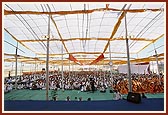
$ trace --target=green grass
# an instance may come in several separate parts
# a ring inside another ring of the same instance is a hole
[[[109,92],[109,89],[107,89],[106,93],[101,93],[98,91],[93,92],[95,93],[89,92],[81,92],[77,90],[64,90],[66,91],[58,90],[56,93],[59,101],[60,100],[66,100],[66,97],[69,96],[70,96],[71,101],[72,100],[76,100],[75,99],[76,96],[79,100],[79,97],[82,97],[82,100],[88,100],[86,99],[91,98],[91,100],[112,100],[113,96],[113,94]],[[46,100],[46,90],[31,90],[26,89],[22,90],[14,90],[8,93],[4,94],[4,100]],[[164,93],[159,93],[157,94],[144,94],[149,98],[164,98]],[[52,92],[53,94],[52,90],[49,90],[48,94],[49,96],[49,100],[52,100]],[[127,95],[123,95],[123,96],[125,99]]]

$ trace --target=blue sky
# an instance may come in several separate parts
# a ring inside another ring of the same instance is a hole
[[[155,48],[158,48],[156,50],[158,54],[163,53],[164,53],[165,48],[164,50],[165,45],[164,47],[164,40],[165,42],[164,37],[163,37],[161,38],[154,43],[154,45],[152,44],[150,45],[145,49],[138,54],[139,57],[146,57],[150,56],[155,55],[154,46],[155,44]]]
[[[18,50],[18,55],[28,56],[31,57],[35,57],[35,53],[34,53],[26,48],[20,44],[18,42],[18,48],[24,51],[26,53],[21,52],[23,51]],[[16,52],[16,51],[15,47],[14,47],[11,45],[5,42],[4,43],[4,53],[15,54]],[[8,33],[4,32],[4,40],[14,45],[14,46],[17,46],[17,43]]]

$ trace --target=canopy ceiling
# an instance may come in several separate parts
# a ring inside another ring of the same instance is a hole
[[[38,63],[40,64],[44,64],[46,63],[44,58],[40,57],[40,58],[27,57],[19,55],[18,56],[18,62],[20,62],[30,64],[34,64]],[[153,56],[145,57],[146,58],[131,59],[130,62],[133,63],[138,63],[145,62],[156,61],[156,58],[154,54]],[[59,61],[55,59],[53,59],[51,58],[49,62],[49,64],[53,65],[52,64],[60,65],[62,64],[67,66],[68,65],[69,65],[69,61],[70,60],[66,59]],[[115,57],[119,59],[113,59],[112,61],[114,65],[126,64],[128,62],[125,60],[124,59],[128,58],[126,57]],[[15,54],[5,54],[7,53],[4,54],[5,58],[4,61],[7,62],[15,62],[16,58],[15,60]],[[100,61],[97,63],[95,64],[98,65],[107,65],[109,62],[109,60],[104,60]],[[164,53],[160,53],[162,54],[158,54],[158,61],[164,60]],[[70,63],[71,65],[75,65],[75,63],[73,62]],[[85,60],[79,60],[84,63]],[[91,61],[89,58],[87,61]]]
[[[129,40],[129,44],[130,54],[136,54],[144,50],[147,46],[151,44],[160,38],[164,37],[164,3],[130,3],[114,3],[112,2],[107,4],[103,3],[55,3],[34,3],[30,4],[18,3],[4,3],[4,30],[12,36],[16,40],[21,44],[35,53],[39,56],[45,56],[47,51],[47,41],[46,37],[48,37],[48,17],[50,17],[50,38],[49,53],[50,57],[59,57],[55,60],[61,60],[60,54],[62,55],[61,47],[63,46],[63,54],[67,59],[70,53],[78,60],[82,60],[88,63],[96,59],[99,55],[104,54],[105,59],[109,60],[109,44],[111,49],[111,54],[114,58],[119,59],[123,53],[126,57],[126,45],[125,38],[126,40],[125,18],[126,15],[127,27],[127,37]]]

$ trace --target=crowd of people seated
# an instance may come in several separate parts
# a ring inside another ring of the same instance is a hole
[[[153,93],[151,94],[158,93],[163,93],[164,91],[164,76],[162,75],[160,75],[160,81],[159,79],[159,75],[155,74],[139,74],[141,75],[135,74],[130,75],[132,76],[132,91],[138,93]],[[128,79],[124,79],[127,77],[125,76],[124,78],[119,80],[120,79],[115,79],[117,80],[114,85],[114,89],[116,89],[122,94],[127,94],[128,92]]]
[[[111,77],[109,71],[85,71],[67,72],[63,72],[63,77],[61,73],[62,72],[56,71],[49,73],[49,89],[51,90],[55,89],[70,90],[78,90],[83,92],[92,91],[99,91],[103,93],[105,93],[107,88],[111,89],[116,90],[121,94],[128,94],[128,84],[129,86],[127,74],[115,74]],[[19,76],[15,79],[15,77],[6,77],[4,80],[4,93],[9,92],[15,88],[20,89],[28,89],[33,90],[46,89],[46,77],[45,73],[37,73],[35,74],[27,74],[20,76]],[[163,93],[164,91],[164,75],[160,75],[160,80],[158,75],[156,74],[131,74],[132,82],[132,86],[133,92],[142,93]],[[15,80],[17,84],[15,87]]]

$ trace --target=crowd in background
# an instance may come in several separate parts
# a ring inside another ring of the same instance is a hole
[[[106,92],[107,87],[108,88],[112,90],[118,91],[121,94],[128,94],[129,81],[128,78],[127,74],[118,73],[111,76],[109,75],[111,75],[109,71],[79,71],[67,72],[63,72],[63,76],[62,77],[62,73],[58,71],[54,71],[49,73],[49,89],[52,90],[56,89],[59,90],[59,89],[64,90],[79,90],[83,92],[91,91],[95,91]],[[18,90],[21,89],[39,90],[46,89],[46,74],[42,72],[38,72],[38,73],[31,74],[27,74],[20,76],[17,77],[17,78],[9,76],[4,79],[4,93],[9,92],[14,89],[17,88]],[[131,74],[132,84],[132,90],[133,92],[142,93],[163,93],[164,91],[164,75],[160,74],[161,75],[153,74]]]

